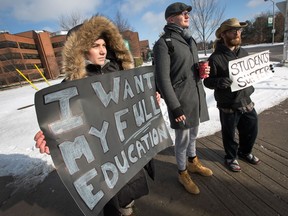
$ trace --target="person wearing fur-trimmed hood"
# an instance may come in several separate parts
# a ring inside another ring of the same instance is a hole
[[[66,41],[63,50],[62,73],[67,74],[63,82],[84,78],[90,76],[130,69],[134,67],[133,57],[125,45],[124,41],[117,27],[108,18],[101,16],[95,16],[90,19],[85,21],[84,23],[74,27],[68,32]],[[103,210],[100,215],[108,216],[133,215],[133,208],[134,200],[148,194],[149,192],[147,181],[144,169],[142,169],[105,205]],[[46,145],[45,138],[42,131],[39,131],[35,136],[36,146],[43,153],[50,153],[49,149]],[[154,179],[154,168],[151,160],[145,167],[151,178]]]
[[[120,70],[125,70],[133,68],[134,64],[132,56],[128,49],[126,47],[123,39],[118,29],[113,22],[109,20],[105,17],[99,16],[95,16],[81,24],[72,29],[68,32],[68,36],[63,51],[62,74],[63,72],[67,75],[65,80],[72,80],[79,79],[99,73],[105,73]],[[99,38],[103,38],[106,43],[107,51],[106,62],[104,66],[94,65],[89,62],[86,55],[90,48],[94,46],[94,42]]]

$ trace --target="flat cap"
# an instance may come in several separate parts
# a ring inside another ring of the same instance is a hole
[[[171,4],[166,8],[165,15],[165,19],[166,19],[171,16],[174,15],[175,15],[187,10],[189,13],[192,9],[192,7],[180,2],[176,2],[172,4]]]

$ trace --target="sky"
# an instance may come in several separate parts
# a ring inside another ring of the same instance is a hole
[[[31,189],[41,182],[47,177],[49,173],[55,169],[50,155],[39,153],[39,149],[35,148],[34,136],[39,130],[34,104],[34,97],[36,90],[29,85],[22,85],[24,86],[6,90],[0,90],[0,97],[1,104],[0,115],[0,176],[11,176],[15,177],[15,181],[11,183],[15,191],[21,188]],[[252,99],[255,104],[255,110],[259,113],[278,104],[288,98],[288,93],[287,89],[288,83],[288,67],[282,67],[275,65],[275,72],[273,77],[267,80],[254,85],[255,91],[252,95]],[[220,130],[220,125],[218,113],[212,90],[205,88],[210,120],[200,125],[199,132],[199,137],[211,135]],[[169,129],[173,141],[175,136],[173,131],[169,126],[168,116],[166,106],[162,99],[160,107],[162,111],[164,119]],[[39,90],[49,86],[46,82],[33,83]],[[60,83],[62,79],[48,81],[51,85]]]
[[[163,28],[166,22],[164,18],[164,13],[167,6],[176,0],[147,0],[143,1],[129,0],[72,0],[68,1],[50,0],[0,0],[0,31],[6,30],[13,34],[33,30],[45,30],[53,32],[61,30],[59,26],[59,17],[77,13],[83,17],[88,18],[97,13],[100,13],[114,20],[117,11],[119,11],[124,19],[128,21],[133,30],[139,33],[139,40],[149,40],[150,48],[158,38],[160,33],[163,32]],[[221,8],[225,6],[225,11],[223,21],[229,18],[236,17],[241,21],[254,20],[255,16],[264,12],[270,12],[272,15],[272,1],[256,0],[216,0]],[[191,5],[191,0],[182,0],[183,3]],[[284,0],[274,0],[275,3],[283,1]],[[275,12],[278,9],[275,4]],[[214,36],[211,36],[211,40],[214,40]]]

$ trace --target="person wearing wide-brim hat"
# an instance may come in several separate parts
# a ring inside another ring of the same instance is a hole
[[[230,170],[236,172],[242,171],[237,159],[240,157],[250,163],[256,165],[261,161],[256,156],[251,153],[258,133],[258,125],[257,114],[254,108],[254,104],[251,99],[251,95],[254,91],[254,87],[250,86],[240,90],[232,92],[230,87],[233,81],[229,78],[229,69],[228,67],[229,61],[248,56],[248,52],[241,47],[241,37],[242,29],[247,26],[247,22],[240,22],[234,17],[223,22],[217,30],[216,29],[215,36],[217,37],[216,48],[215,50],[209,58],[210,76],[204,80],[204,85],[209,88],[215,91],[214,96],[219,110],[223,145],[226,154],[225,157],[225,163]],[[235,136],[236,129],[238,130],[239,142],[236,141]]]

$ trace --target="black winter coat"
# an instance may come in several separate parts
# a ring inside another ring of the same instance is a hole
[[[204,80],[204,84],[207,88],[214,89],[214,96],[217,103],[217,107],[221,108],[236,109],[241,107],[245,107],[252,102],[250,96],[254,91],[254,87],[252,86],[248,87],[244,89],[233,92],[231,92],[231,88],[221,89],[217,87],[218,80],[224,77],[229,77],[228,62],[235,59],[243,57],[248,56],[248,52],[242,48],[238,48],[235,52],[231,50],[219,41],[216,45],[216,49],[214,53],[209,57],[210,76]]]
[[[169,50],[164,38],[162,37],[157,41],[153,49],[155,68],[155,79],[157,87],[165,101],[167,106],[171,125],[171,128],[176,129],[182,129],[194,127],[199,125],[199,118],[201,123],[202,122],[209,120],[209,116],[206,101],[206,95],[197,69],[198,59],[198,53],[196,43],[192,37],[189,44],[182,36],[180,31],[174,30],[167,24],[164,29],[166,35],[171,39],[174,50],[173,52],[169,54]],[[186,116],[186,120],[185,125],[176,122],[175,119],[183,114]]]

